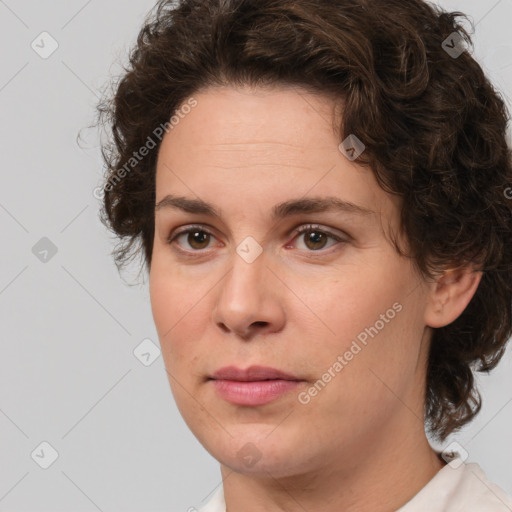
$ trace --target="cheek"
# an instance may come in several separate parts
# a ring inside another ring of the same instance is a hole
[[[379,378],[393,388],[402,386],[403,382],[412,380],[417,363],[422,326],[420,321],[419,310],[415,305],[417,298],[411,292],[415,284],[413,277],[405,266],[391,262],[377,267],[368,266],[361,271],[352,268],[350,272],[339,272],[336,281],[326,280],[316,288],[322,292],[311,294],[304,301],[316,315],[306,328],[313,334],[313,328],[321,327],[323,334],[318,340],[318,347],[310,355],[319,376],[323,375],[329,380],[328,370],[337,375],[332,380],[338,382],[331,387],[333,400],[337,400],[340,393],[349,395],[346,399],[349,403],[352,397],[364,395],[369,401],[378,401],[380,395],[388,393]],[[305,320],[296,319],[304,328]],[[301,292],[307,293],[306,287]]]
[[[158,264],[153,257],[152,267],[150,273],[149,285],[151,306],[154,322],[160,338],[160,342],[164,341],[164,335],[172,326],[173,314],[176,305],[173,282],[169,280],[163,272],[159,271]]]
[[[179,319],[185,316],[187,309],[187,304],[193,300],[192,293],[195,288],[180,272],[180,267],[176,265],[171,265],[165,250],[159,244],[155,244],[154,249],[150,274],[149,283],[151,306],[156,327],[160,335],[163,336],[172,329],[171,334],[174,330],[173,326],[178,325]],[[160,341],[165,341],[166,336]]]
[[[363,314],[356,315],[354,321],[349,315],[339,319],[338,327],[343,330],[343,320],[350,324],[351,335],[342,336],[336,350],[333,346],[327,366],[332,366],[340,354],[342,369],[339,373],[330,395],[326,397],[326,405],[334,407],[338,403],[344,403],[355,417],[376,418],[387,415],[403,407],[402,402],[408,403],[407,397],[421,384],[420,341],[422,330],[415,318],[415,305],[394,296],[387,296],[390,308],[386,308],[387,302],[376,301],[370,304],[360,303],[365,309]]]
[[[180,280],[174,275],[161,269],[157,262],[153,262],[150,276],[150,296],[152,312],[155,325],[160,341],[164,355],[175,350],[175,344],[174,340],[179,339],[176,335],[187,320],[187,311],[186,304],[190,301],[187,297],[186,288],[180,285]]]
[[[182,374],[189,371],[201,352],[201,343],[206,321],[209,317],[209,299],[207,295],[208,287],[203,284],[192,283],[175,272],[171,273],[168,269],[162,270],[156,263],[152,268],[150,276],[150,296],[153,318],[158,335],[166,368],[170,371]]]
[[[384,333],[397,319],[401,301],[405,294],[407,277],[403,275],[393,275],[388,266],[373,267],[368,264],[360,267],[353,266],[337,269],[323,279],[312,282],[304,280],[293,289],[308,308],[300,307],[301,314],[295,318],[298,324],[304,324],[306,318],[311,318],[311,329],[315,325],[324,332],[328,347],[337,350],[341,349],[359,336],[364,341],[366,330],[377,323],[377,331]],[[336,279],[331,279],[334,274]]]

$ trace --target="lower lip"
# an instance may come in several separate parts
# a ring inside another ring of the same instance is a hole
[[[277,380],[255,381],[250,381],[212,380],[214,386],[217,392],[222,398],[231,403],[238,405],[248,405],[253,406],[266,404],[276,399],[286,393],[296,388],[302,381],[295,381],[275,379]]]

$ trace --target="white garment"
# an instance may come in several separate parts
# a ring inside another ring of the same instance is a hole
[[[499,487],[487,479],[485,474],[477,463],[465,463],[456,455],[451,462],[445,466],[410,500],[395,512],[512,512],[512,499]],[[200,508],[198,512],[226,512],[223,488],[221,484],[206,504]]]

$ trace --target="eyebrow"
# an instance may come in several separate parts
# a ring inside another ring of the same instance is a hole
[[[328,212],[341,212],[361,216],[375,215],[377,213],[370,209],[336,197],[330,196],[324,197],[317,197],[293,199],[278,204],[273,207],[271,215],[272,220],[279,220],[297,214],[302,214]],[[222,215],[213,205],[200,199],[193,199],[180,196],[167,195],[155,205],[155,212],[164,209],[178,209],[191,214],[203,214],[221,219]]]

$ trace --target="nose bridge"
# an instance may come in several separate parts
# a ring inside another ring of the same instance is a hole
[[[237,247],[230,260],[231,269],[220,283],[220,289],[218,299],[213,311],[213,322],[224,330],[233,331],[243,336],[247,335],[251,329],[251,325],[258,322],[258,330],[263,325],[269,328],[267,324],[271,324],[271,330],[277,329],[282,320],[282,314],[280,305],[275,303],[275,298],[269,288],[270,284],[270,273],[267,267],[268,259],[261,246],[253,239],[247,237]]]
[[[263,249],[257,241],[251,237],[247,237],[237,246],[231,261],[232,270],[227,275],[223,285],[223,298],[230,302],[229,306],[234,310],[238,309],[242,312],[247,312],[253,307],[257,307],[261,299],[260,294],[264,293],[263,286],[268,280],[264,279],[266,270],[266,259]]]

